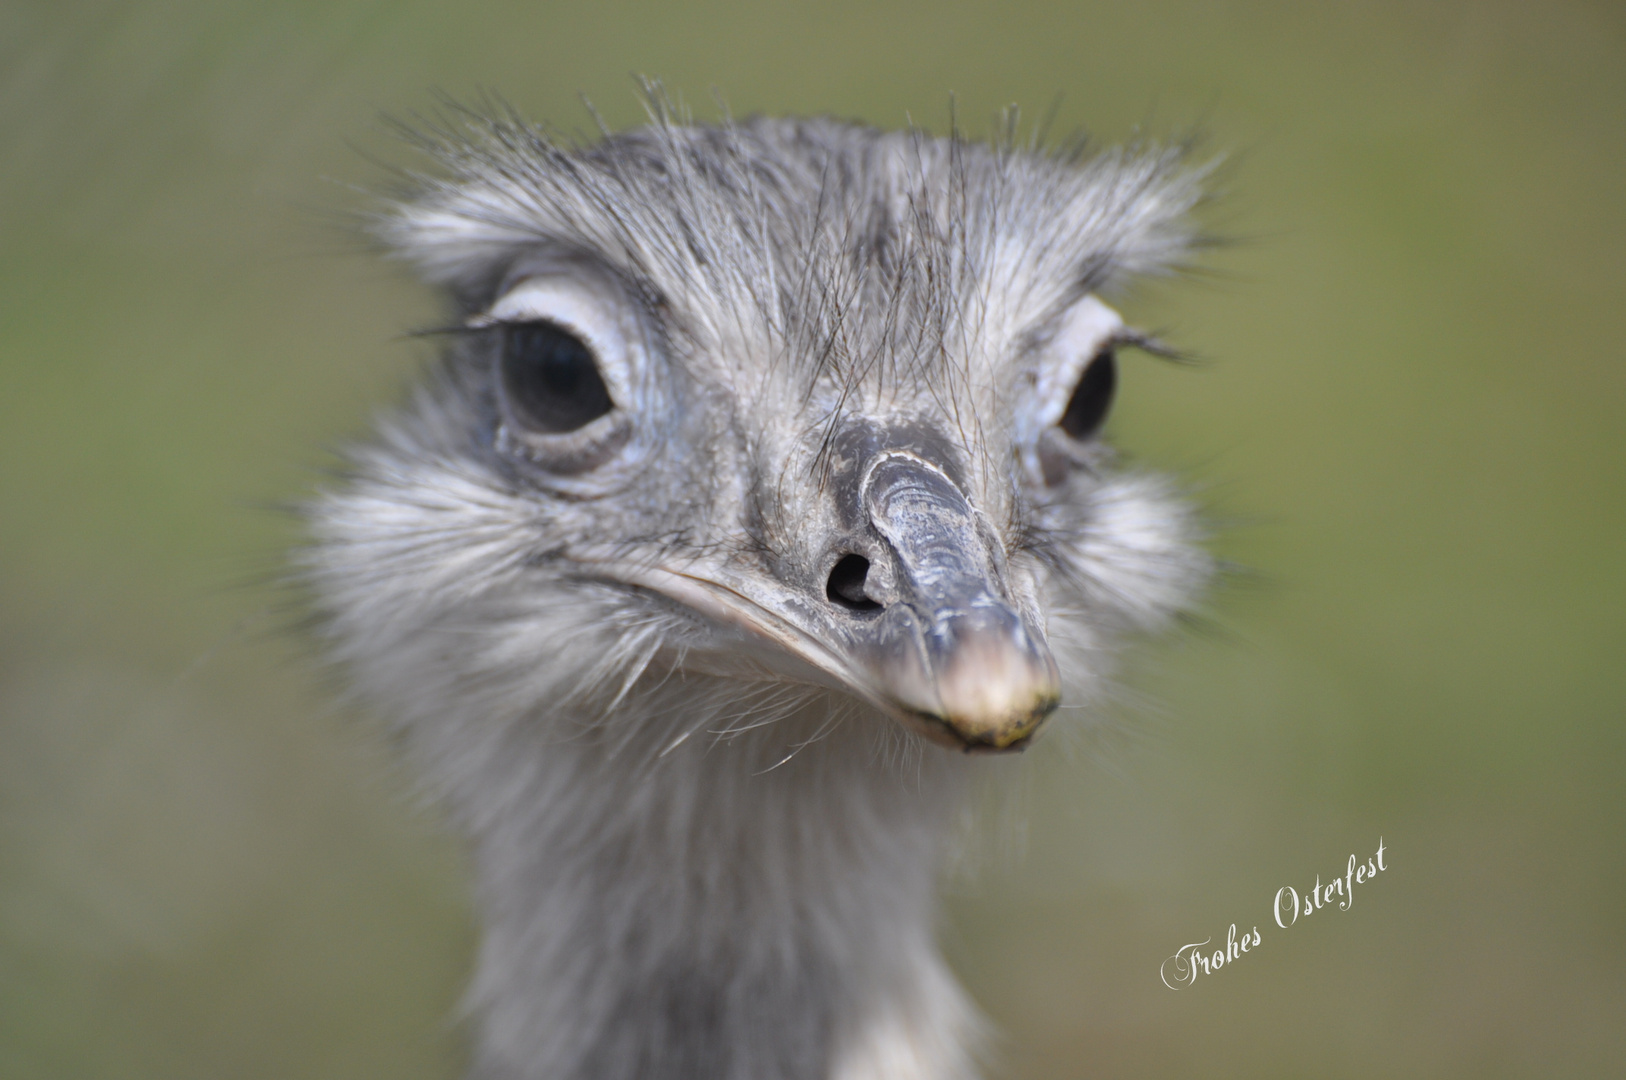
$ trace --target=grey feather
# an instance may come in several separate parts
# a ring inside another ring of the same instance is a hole
[[[353,477],[314,504],[304,567],[320,598],[327,642],[362,694],[390,719],[470,840],[484,929],[470,1001],[476,1024],[476,1077],[563,1080],[941,1080],[971,1076],[979,1022],[933,947],[934,880],[970,783],[989,762],[931,746],[877,705],[814,630],[849,614],[814,612],[840,545],[872,556],[874,593],[886,587],[883,540],[841,508],[852,432],[896,433],[963,497],[1013,611],[1048,634],[1070,705],[1099,701],[1113,644],[1127,631],[1155,630],[1188,603],[1209,572],[1190,514],[1159,478],[1118,472],[1104,443],[1068,441],[1052,426],[1085,357],[1068,354],[1077,314],[1131,275],[1163,272],[1185,256],[1200,177],[1168,149],[1065,155],[817,120],[754,119],[720,126],[684,125],[659,112],[649,127],[576,148],[512,118],[465,115],[423,139],[439,166],[378,218],[379,235],[446,295],[458,321],[441,369],[353,455]],[[623,359],[599,359],[616,408],[600,434],[530,436],[504,410],[490,328],[527,281],[598,326]],[[801,627],[782,648],[729,606],[746,594]]]

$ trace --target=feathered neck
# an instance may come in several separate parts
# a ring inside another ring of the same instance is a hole
[[[470,1003],[477,1016],[476,1077],[562,1080],[944,1080],[968,1076],[974,1017],[932,943],[935,880],[945,838],[959,821],[966,778],[962,760],[938,751],[887,760],[884,721],[820,693],[776,711],[770,721],[694,733],[652,756],[627,743],[614,718],[584,726],[514,724],[490,746],[478,789],[464,788],[456,799],[473,840],[484,932]]]

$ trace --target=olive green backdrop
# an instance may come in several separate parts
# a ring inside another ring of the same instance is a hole
[[[488,87],[565,131],[591,128],[580,91],[617,127],[641,118],[631,72],[656,74],[707,119],[718,87],[734,111],[821,112],[945,130],[951,97],[973,134],[1007,101],[1040,117],[1060,91],[1057,131],[1086,126],[1104,141],[1201,129],[1226,162],[1207,222],[1239,243],[1205,257],[1207,272],[1123,297],[1127,312],[1205,359],[1197,368],[1131,358],[1111,434],[1139,460],[1181,473],[1209,510],[1216,550],[1238,566],[1200,626],[1140,651],[1115,720],[1032,751],[1018,798],[997,805],[951,888],[943,935],[955,966],[1000,1030],[992,1073],[1002,1078],[1603,1076],[1626,1057],[1626,873],[1622,873],[1626,604],[1626,364],[1626,12],[1609,3],[1291,4],[1014,2],[973,4],[59,3],[0,3],[0,1076],[77,1078],[454,1077],[463,1050],[455,1005],[474,937],[460,855],[362,724],[335,706],[273,578],[300,528],[280,509],[316,488],[332,455],[428,358],[402,331],[433,317],[430,298],[348,236],[340,219],[410,154],[377,121]],[[1388,869],[1339,910],[1276,929],[1270,900],[1371,854],[1382,836]],[[1176,992],[1159,983],[1158,965],[1181,944],[1224,935],[1232,922],[1263,935],[1248,956]]]

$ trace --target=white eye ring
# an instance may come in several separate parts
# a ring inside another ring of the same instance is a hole
[[[468,325],[475,328],[491,327],[506,323],[551,322],[579,337],[597,358],[601,376],[618,408],[624,408],[631,402],[633,391],[629,344],[636,336],[636,326],[630,326],[615,306],[582,283],[569,278],[538,277],[523,280],[505,292],[487,312],[469,320]]]
[[[1048,361],[1038,373],[1034,397],[1036,407],[1032,417],[1032,437],[1058,423],[1065,412],[1084,370],[1109,342],[1123,334],[1125,325],[1121,315],[1092,295],[1087,295],[1066,312],[1048,341],[1045,350]]]
[[[468,319],[467,326],[478,329],[539,322],[551,323],[579,339],[590,351],[614,407],[576,430],[560,432],[538,431],[528,427],[506,396],[501,375],[502,356],[497,356],[497,392],[502,420],[497,433],[497,449],[542,467],[537,482],[569,494],[588,495],[606,492],[646,454],[648,437],[639,438],[640,430],[649,426],[635,422],[646,409],[650,379],[642,325],[635,311],[608,285],[574,275],[552,274],[524,278],[508,288],[486,312]]]
[[[1125,325],[1121,315],[1092,295],[1086,295],[1058,317],[1035,343],[1033,364],[1022,374],[1023,385],[1016,398],[1012,425],[1020,461],[1032,484],[1045,486],[1045,472],[1040,460],[1039,448],[1063,417],[1086,367],[1115,339],[1124,335]]]

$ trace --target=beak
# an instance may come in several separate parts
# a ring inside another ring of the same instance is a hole
[[[861,587],[870,607],[856,612],[841,637],[846,660],[866,679],[869,691],[920,733],[940,743],[970,752],[1016,750],[1029,740],[1059,703],[1059,672],[1043,636],[1012,600],[999,547],[959,487],[937,466],[907,451],[891,450],[876,457],[858,489],[863,513],[884,546]]]
[[[892,448],[870,455],[858,483],[843,486],[838,499],[850,547],[827,578],[800,586],[724,572],[628,563],[612,555],[599,562],[605,576],[649,589],[746,633],[746,639],[775,647],[752,655],[771,664],[775,655],[806,664],[829,681],[865,699],[929,740],[969,753],[1017,750],[1028,742],[1059,703],[1061,678],[1043,634],[1012,596],[1000,544],[960,488],[941,467],[906,449]],[[860,572],[842,576],[842,562],[851,567],[855,555]]]

